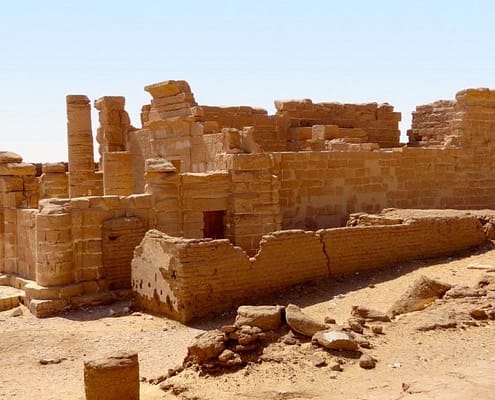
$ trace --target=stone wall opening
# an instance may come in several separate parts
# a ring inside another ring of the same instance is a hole
[[[221,239],[225,238],[224,229],[225,226],[224,223],[225,210],[216,210],[214,211],[207,211],[203,212],[204,224],[204,237],[207,238],[217,239]]]
[[[131,261],[133,257],[134,248],[140,243],[145,233],[145,229],[143,221],[139,218],[135,217],[123,217],[108,220],[103,223],[103,239],[102,243],[103,251],[103,274],[108,284],[110,289],[127,289],[131,288]]]

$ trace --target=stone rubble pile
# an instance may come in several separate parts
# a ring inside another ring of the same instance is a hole
[[[355,359],[360,367],[366,369],[376,368],[377,359],[363,349],[373,349],[372,339],[384,333],[384,324],[392,323],[401,323],[402,315],[409,314],[417,325],[415,329],[420,331],[480,325],[495,317],[495,276],[484,275],[474,288],[460,285],[454,286],[423,276],[419,277],[390,308],[387,313],[361,306],[353,306],[350,317],[345,325],[337,325],[333,319],[327,316],[324,323],[310,317],[294,304],[283,306],[242,306],[238,309],[234,324],[224,326],[219,329],[202,333],[188,349],[188,353],[181,368],[196,368],[204,372],[220,371],[233,368],[241,368],[251,363],[270,362],[284,362],[284,357],[290,357],[281,348],[298,344],[302,353],[310,358],[312,364],[316,367],[328,366],[327,355],[337,357],[331,364],[334,371],[342,371],[342,365]],[[271,344],[277,344],[273,347],[279,350],[270,350]]]

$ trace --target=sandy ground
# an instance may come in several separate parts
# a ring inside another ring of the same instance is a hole
[[[384,334],[369,338],[373,348],[368,351],[379,361],[373,370],[361,369],[355,359],[343,358],[343,372],[336,372],[327,367],[314,367],[312,360],[316,354],[330,361],[335,357],[303,341],[295,345],[273,344],[266,352],[266,361],[251,364],[240,370],[215,376],[205,375],[189,369],[165,381],[169,389],[141,382],[141,399],[149,399],[335,399],[495,399],[495,321],[481,322],[473,326],[419,332],[414,328],[422,311],[407,315],[384,326]],[[47,319],[37,319],[23,310],[23,316],[13,317],[11,311],[0,312],[0,399],[36,400],[84,399],[83,372],[83,358],[117,349],[135,350],[139,353],[140,375],[148,380],[164,375],[169,369],[181,364],[189,344],[201,331],[232,323],[235,314],[231,313],[185,326],[173,321],[144,314],[120,315],[128,304],[119,304],[82,310]],[[338,280],[332,279],[296,287],[277,296],[264,299],[257,304],[298,304],[308,314],[321,320],[329,316],[343,324],[349,317],[352,305],[363,305],[385,311],[420,274],[454,284],[474,285],[490,265],[495,267],[495,249],[485,249],[460,257],[409,263],[376,272],[364,273]],[[62,359],[59,364],[41,365],[40,359]]]

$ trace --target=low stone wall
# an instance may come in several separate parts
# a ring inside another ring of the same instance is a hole
[[[249,258],[241,248],[232,245],[228,240],[188,239],[171,237],[153,229],[147,233],[141,244],[137,247],[132,264],[132,285],[139,305],[149,311],[170,316],[185,323],[195,317],[231,308],[238,304],[301,282],[328,276],[328,267],[322,244],[318,234],[299,230],[278,232],[263,237],[259,252],[255,257]]]
[[[139,306],[149,312],[167,315],[183,322],[214,312],[230,309],[243,302],[251,302],[254,298],[281,290],[295,284],[330,276],[383,267],[400,262],[452,254],[479,245],[485,241],[482,225],[475,216],[460,212],[444,217],[428,216],[416,219],[409,218],[400,224],[380,226],[362,226],[321,230],[317,232],[298,230],[282,231],[263,236],[258,253],[250,259],[241,248],[232,245],[228,240],[190,239],[172,237],[155,230],[149,231],[135,251],[132,263],[132,286]]]
[[[481,244],[485,239],[481,224],[475,217],[454,217],[443,219],[425,219],[413,220],[399,225],[377,226],[360,226],[348,228],[336,228],[319,231],[329,258],[330,272],[334,274],[345,274],[363,270],[375,269],[410,260],[449,255],[462,250]]]

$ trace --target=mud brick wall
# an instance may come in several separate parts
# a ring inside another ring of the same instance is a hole
[[[258,253],[249,259],[243,251],[226,240],[190,239],[171,237],[157,231],[149,231],[136,250],[132,265],[132,285],[139,305],[149,312],[168,315],[185,323],[193,318],[232,308],[244,302],[251,302],[256,298],[302,282],[328,277],[334,274],[346,274],[368,269],[375,269],[406,261],[452,254],[484,243],[485,237],[480,223],[475,216],[463,215],[441,218],[411,219],[402,224],[381,226],[338,228],[311,232],[299,230],[282,231],[263,236]]]
[[[455,218],[414,220],[400,225],[356,227],[348,228],[337,228],[319,231],[329,258],[330,273],[335,274],[345,274],[358,271],[379,268],[398,263],[417,259],[449,255],[483,243],[485,239],[481,224],[475,217]]]
[[[182,239],[167,236],[157,231],[150,231],[136,251],[132,264],[133,289],[141,306],[150,311],[171,316],[185,323],[194,317],[206,315],[211,312],[228,309],[245,301],[249,302],[257,296],[273,292],[306,280],[328,276],[327,264],[320,239],[315,232],[292,231],[276,233],[264,237],[258,254],[253,258],[249,258],[239,247],[235,247],[227,240],[214,240]]]
[[[456,112],[455,108],[456,102],[451,100],[440,100],[430,104],[417,106],[415,111],[412,114],[412,121],[411,130],[408,130],[409,144],[418,146],[437,146],[446,144],[446,140],[453,140],[452,136],[451,121],[455,118]]]
[[[275,101],[278,116],[283,117],[286,121],[288,128],[303,127],[309,127],[315,125],[336,125],[342,128],[361,128],[367,133],[369,142],[377,143],[382,147],[399,147],[399,142],[400,132],[398,126],[401,117],[400,113],[393,111],[393,106],[386,104],[379,104],[375,103],[363,104],[319,103],[313,103],[310,99],[299,101]]]

